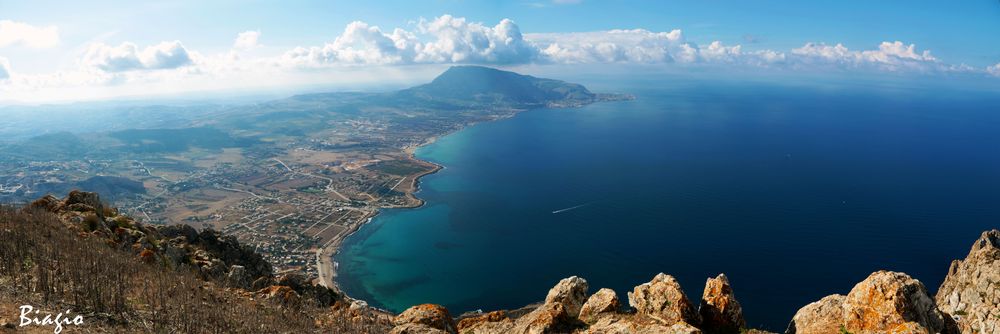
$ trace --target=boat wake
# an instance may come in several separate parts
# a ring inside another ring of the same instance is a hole
[[[562,213],[576,209],[592,204],[590,203],[585,203],[575,206],[566,208],[553,211],[552,210],[552,214],[557,214]]]

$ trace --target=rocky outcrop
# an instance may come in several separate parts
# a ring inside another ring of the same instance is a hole
[[[573,275],[572,277],[561,280],[558,284],[549,291],[546,297],[545,304],[553,304],[557,303],[563,305],[568,313],[572,317],[578,317],[581,309],[587,298],[588,285],[586,280]]]
[[[734,296],[733,291],[728,279],[723,273],[714,278],[707,279],[700,305],[699,312],[701,319],[701,328],[709,333],[740,333],[740,330],[746,328],[746,322],[744,318],[741,306]]]
[[[458,322],[457,327],[460,333],[487,333],[490,328],[509,328],[513,326],[511,320],[506,311],[500,310],[462,319]]]
[[[857,334],[866,333],[958,333],[957,328],[949,315],[940,311],[922,283],[903,273],[880,271],[872,274],[853,288],[847,296],[829,296],[819,302],[808,305],[797,312],[788,328],[788,333],[839,333],[845,331]]]
[[[159,264],[175,270],[191,270],[204,280],[216,282],[228,287],[257,292],[272,286],[283,286],[293,290],[299,299],[323,307],[331,305],[341,297],[328,287],[311,284],[298,274],[289,274],[275,279],[271,264],[251,247],[242,244],[235,238],[210,229],[199,231],[188,225],[154,226],[144,224],[103,205],[99,194],[72,190],[63,200],[50,195],[33,202],[22,210],[28,214],[49,213],[56,215],[65,226],[82,237],[96,239],[118,249],[133,252],[139,261],[150,264]]]
[[[257,297],[265,301],[286,306],[298,306],[301,300],[300,296],[291,288],[287,286],[271,286],[256,292]]]
[[[973,246],[965,260],[956,260],[952,262],[947,276],[938,291],[935,299],[942,311],[951,315],[963,333],[1000,334],[1000,231],[994,229],[983,233]]]
[[[579,317],[582,321],[589,323],[595,322],[601,315],[608,314],[612,314],[618,311],[620,307],[620,303],[616,294],[612,289],[602,288],[590,297],[587,300],[583,305],[580,312]]]
[[[447,309],[439,305],[431,304],[422,304],[410,308],[394,318],[393,322],[396,326],[391,333],[401,334],[408,333],[412,334],[421,333],[448,333],[453,334],[458,333],[453,319]]]
[[[628,295],[629,303],[636,310],[637,314],[647,316],[667,324],[672,324],[680,322],[696,325],[700,324],[700,317],[697,311],[685,294],[676,279],[672,276],[660,273],[651,281],[635,287]]]
[[[831,295],[825,297],[818,301],[809,304],[797,311],[785,333],[792,334],[822,334],[826,333],[839,334],[843,321],[843,304],[845,296],[841,295]]]

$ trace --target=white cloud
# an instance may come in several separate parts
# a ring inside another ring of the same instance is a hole
[[[256,87],[362,81],[363,73],[380,73],[367,79],[384,81],[385,76],[405,77],[412,72],[440,68],[433,66],[399,68],[379,65],[463,63],[493,65],[530,64],[672,64],[678,66],[761,67],[776,70],[890,71],[924,73],[957,73],[1000,76],[1000,65],[974,68],[964,64],[947,64],[912,44],[886,41],[871,49],[853,50],[841,44],[808,43],[794,50],[767,50],[714,41],[699,45],[678,29],[659,32],[642,29],[584,32],[523,34],[513,21],[505,19],[494,25],[468,21],[464,18],[445,15],[429,20],[421,19],[406,29],[398,28],[387,30],[359,21],[350,23],[330,42],[317,46],[297,47],[282,53],[267,55],[259,43],[260,31],[245,31],[238,34],[227,51],[205,56],[187,48],[178,40],[144,47],[128,42],[115,46],[98,43],[89,45],[78,61],[79,68],[39,74],[13,73],[7,60],[0,57],[0,99],[13,97],[30,99],[106,96],[118,94],[144,94],[151,91],[166,93],[204,89],[231,89],[235,87]],[[0,43],[29,45],[28,39],[0,35]],[[34,38],[34,46],[45,45]],[[352,73],[347,76],[330,74]]]
[[[236,40],[234,41],[233,48],[239,50],[250,50],[260,46],[258,41],[261,34],[260,31],[246,31],[238,34]]]
[[[899,41],[893,42],[882,42],[875,50],[853,51],[841,44],[831,46],[826,44],[808,43],[791,51],[801,63],[808,65],[835,65],[850,68],[874,67],[879,69],[892,71],[909,70],[929,71],[934,70],[949,70],[955,68],[944,64],[930,54],[930,51],[917,52],[914,44],[907,45]]]
[[[1,57],[0,58],[0,81],[3,81],[10,78],[11,74],[10,65],[8,59]]]
[[[557,63],[613,63],[624,62],[647,63],[674,62],[678,56],[686,51],[683,45],[684,38],[681,30],[675,30],[668,32],[653,32],[641,29],[633,30],[616,30],[593,32],[567,33],[528,34],[526,38],[540,49],[545,61]]]
[[[1000,76],[1000,63],[987,67],[987,72],[995,76]]]
[[[21,45],[32,48],[46,48],[53,47],[59,44],[59,37],[58,28],[54,26],[42,27],[37,27],[24,23],[7,20],[0,20],[0,48],[15,45]]]
[[[297,47],[285,53],[281,58],[281,63],[302,66],[342,64],[364,64],[373,65],[427,63],[470,63],[503,64],[528,63],[537,56],[537,49],[525,41],[518,27],[513,21],[506,19],[492,27],[447,15],[429,21],[422,19],[413,32],[398,28],[389,32],[360,21],[351,22],[334,41],[321,47]]]
[[[646,64],[669,63],[713,63],[767,65],[784,62],[786,57],[784,53],[767,50],[757,51],[744,51],[741,45],[726,45],[719,41],[714,41],[705,46],[686,41],[683,32],[678,29],[667,32],[657,32],[641,29],[573,33],[526,34],[526,39],[539,48],[542,56],[540,60],[551,63],[575,64],[600,63],[639,63]]]
[[[192,56],[179,40],[171,42],[162,42],[156,45],[147,47],[140,51],[134,43],[126,42],[117,47],[112,47],[102,43],[91,44],[80,61],[83,65],[96,68],[108,72],[120,72],[138,70],[173,69],[193,64]]]

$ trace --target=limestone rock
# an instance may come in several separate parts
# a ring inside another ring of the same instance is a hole
[[[828,333],[841,333],[841,328],[853,334],[884,333],[958,333],[958,330],[950,316],[940,311],[934,301],[928,294],[923,284],[903,273],[884,271],[878,271],[856,285],[847,296],[829,296],[818,302],[807,305],[797,312],[788,328],[787,333],[823,334]]]
[[[246,289],[250,287],[250,278],[244,266],[232,265],[229,271],[226,275],[226,283],[231,286]]]
[[[431,332],[420,332],[420,327],[426,327],[448,333],[457,333],[456,326],[448,310],[439,305],[431,304],[424,304],[411,307],[393,319],[394,324],[401,330],[408,330],[410,331],[397,332],[395,328],[392,333],[433,333]]]
[[[584,279],[573,275],[572,277],[561,280],[558,284],[549,291],[546,297],[545,304],[558,303],[562,304],[571,317],[577,317],[583,305],[587,298],[588,284]]]
[[[1000,231],[992,230],[983,233],[973,246],[965,260],[957,260],[952,262],[947,276],[937,292],[936,301],[942,311],[953,316],[962,332],[967,333],[1000,334]]]
[[[408,323],[406,324],[398,325],[391,330],[389,334],[449,334],[450,332],[428,326],[422,324]]]
[[[669,326],[647,317],[629,315],[616,314],[603,317],[595,323],[589,326],[583,333],[590,334],[702,334],[701,330],[685,322],[676,323]]]
[[[63,202],[63,206],[70,208],[78,208],[73,211],[79,211],[83,210],[95,212],[100,218],[104,218],[103,205],[98,194],[97,193],[74,190],[71,191]]]
[[[298,305],[300,302],[300,297],[294,290],[286,286],[270,286],[257,292],[258,297],[266,301],[282,305]]]
[[[505,333],[513,324],[506,311],[495,311],[480,315],[463,319],[458,322],[457,327],[458,331],[463,334],[470,333]]]
[[[620,303],[616,294],[612,289],[602,288],[590,297],[586,301],[581,308],[579,318],[583,321],[589,323],[596,321],[598,316],[602,314],[616,312],[620,307]]]
[[[699,313],[702,321],[701,328],[710,333],[740,333],[740,330],[746,327],[746,322],[743,316],[742,309],[739,303],[734,297],[733,290],[727,278],[723,273],[714,278],[707,279],[699,309]]]
[[[547,303],[523,317],[517,319],[509,333],[526,334],[570,333],[574,330],[575,324],[566,307],[561,303]]]
[[[786,331],[787,334],[839,334],[842,325],[843,311],[843,304],[845,296],[841,295],[830,295],[816,302],[810,303],[796,312]]]
[[[630,305],[635,308],[638,314],[648,316],[669,325],[680,322],[685,322],[689,324],[700,324],[700,318],[697,311],[684,293],[676,279],[672,276],[660,273],[650,282],[637,286],[628,295]]]
[[[894,332],[907,323],[914,323],[933,333],[951,333],[955,330],[949,326],[951,318],[940,311],[922,283],[903,273],[884,271],[877,271],[854,287],[844,300],[844,325],[847,330],[854,333]]]

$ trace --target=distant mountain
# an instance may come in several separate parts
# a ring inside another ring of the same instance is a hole
[[[544,106],[575,106],[605,100],[631,98],[627,96],[600,94],[593,93],[581,85],[558,80],[541,78],[480,66],[453,66],[429,83],[398,92],[396,96],[413,97],[428,100],[444,101],[461,104],[495,104],[521,107]]]

